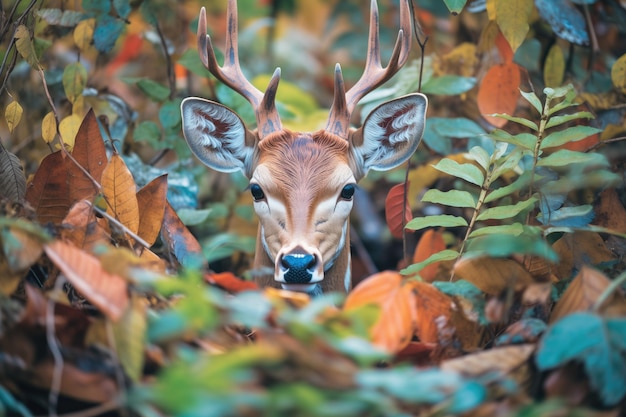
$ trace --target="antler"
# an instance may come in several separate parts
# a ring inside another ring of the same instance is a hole
[[[364,73],[354,86],[346,94],[342,72],[339,63],[335,67],[334,92],[334,99],[329,115],[326,130],[344,138],[348,137],[350,118],[357,104],[365,95],[391,78],[404,64],[407,60],[411,44],[411,26],[408,0],[401,0],[400,11],[400,30],[388,65],[383,68],[381,63],[378,24],[379,19],[377,1],[371,0],[370,24],[369,29],[368,51]]]
[[[224,64],[221,68],[217,62],[210,36],[207,34],[206,11],[203,6],[200,11],[197,36],[199,56],[203,64],[216,78],[247,99],[253,106],[257,122],[257,127],[260,139],[273,132],[280,131],[282,127],[275,103],[276,92],[280,78],[280,68],[276,69],[264,94],[248,81],[243,74],[239,63],[238,46],[238,21],[236,0],[229,0],[227,8],[227,31],[226,46],[224,56]]]

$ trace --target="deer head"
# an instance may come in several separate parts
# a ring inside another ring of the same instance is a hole
[[[239,64],[237,40],[237,19],[236,0],[228,0],[228,26],[224,66],[218,65],[210,38],[206,33],[206,11],[201,9],[198,28],[198,48],[202,62],[216,78],[246,98],[254,108],[257,124],[257,130],[248,130],[239,116],[221,104],[192,96],[184,100],[181,106],[184,136],[194,154],[206,165],[221,172],[243,171],[250,181],[250,188],[259,222],[255,268],[270,266],[274,271],[273,275],[258,277],[259,285],[281,287],[315,294],[324,291],[349,291],[350,285],[349,217],[352,207],[356,183],[370,170],[389,170],[405,162],[416,150],[424,130],[427,99],[423,94],[410,94],[387,102],[372,110],[360,129],[352,129],[349,124],[352,113],[361,98],[393,76],[407,60],[411,42],[411,30],[408,0],[401,0],[400,29],[388,66],[382,67],[380,56],[377,2],[372,0],[368,52],[364,73],[358,82],[346,92],[340,66],[336,64],[334,77],[335,93],[326,128],[315,132],[294,132],[283,128],[274,102],[280,76],[280,69],[276,70],[265,92],[261,92],[244,77]]]

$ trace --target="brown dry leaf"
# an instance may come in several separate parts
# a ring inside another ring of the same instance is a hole
[[[601,236],[597,233],[577,231],[573,233],[567,233],[556,242],[554,243],[553,248],[559,256],[559,262],[555,267],[555,274],[559,280],[568,280],[572,275],[572,271],[579,270],[585,265],[597,265],[603,262],[614,260],[615,256],[607,247]]]
[[[435,343],[439,341],[439,328],[437,321],[445,320],[445,324],[450,324],[450,321],[454,304],[452,299],[428,283],[417,281],[411,283],[415,295],[416,327],[416,333],[420,340],[425,343]]]
[[[490,115],[496,113],[502,113],[510,115],[514,114],[520,93],[519,90],[521,78],[519,67],[514,62],[510,61],[505,63],[495,65],[488,70],[480,84],[477,97],[477,103],[480,112],[489,123],[496,127],[501,128],[507,123],[506,119],[495,117]]]
[[[48,155],[43,159],[32,180],[27,187],[25,199],[36,211],[39,222],[43,224],[49,223],[60,224],[65,217],[70,208],[69,193],[69,189],[67,181],[67,168],[65,155],[60,150]]]
[[[526,364],[535,349],[535,344],[523,344],[496,348],[473,353],[462,357],[445,360],[441,363],[441,369],[447,371],[452,371],[461,373],[472,376],[479,376],[491,371],[499,371],[500,373],[508,375],[514,373],[522,367],[527,368]]]
[[[139,209],[136,194],[136,186],[131,173],[119,154],[114,154],[105,169],[102,175],[102,182],[103,192],[107,205],[107,212],[118,220],[132,232],[137,233],[139,226]]]
[[[203,268],[208,267],[205,262],[201,247],[198,241],[183,223],[168,201],[166,201],[165,209],[161,231],[161,237],[168,249],[174,256],[177,261],[182,265],[198,268],[198,263],[204,263],[199,267]]]
[[[167,194],[167,173],[154,179],[138,191],[136,195],[139,211],[139,222],[138,235],[150,245],[154,244],[161,228],[165,211],[166,198]]]
[[[602,273],[588,266],[584,266],[573,280],[556,304],[550,316],[550,323],[557,322],[560,318],[577,311],[585,311],[591,309],[599,297],[610,284],[610,280]]]
[[[412,260],[414,264],[424,261],[432,255],[445,249],[446,245],[443,236],[443,230],[428,229],[421,237],[416,247]],[[441,262],[435,262],[423,268],[419,273],[420,277],[426,282],[433,282],[435,279]]]
[[[404,226],[413,218],[409,204],[407,199],[405,199],[405,188],[409,190],[409,184],[401,183],[392,187],[387,194],[385,202],[385,213],[386,221],[392,235],[396,238],[401,239],[403,235]]]
[[[107,164],[106,150],[94,112],[91,109],[86,115],[81,124],[77,133],[74,146],[72,150],[72,155],[78,164],[98,183],[101,181],[102,174]],[[92,200],[99,191],[98,187],[94,183],[73,161],[68,161],[68,181],[70,189],[70,199],[72,203],[84,199]]]
[[[273,302],[279,301],[283,301],[297,308],[301,308],[309,304],[311,300],[309,295],[305,293],[291,291],[270,287],[266,287],[263,291],[265,297],[266,297]]]
[[[61,235],[63,239],[68,241],[80,248],[91,248],[96,244],[110,241],[110,235],[107,229],[99,222],[96,216],[91,203],[86,200],[82,200],[74,204],[65,218],[62,223]]]
[[[600,194],[598,203],[594,210],[596,215],[593,223],[622,233],[626,233],[626,210],[621,202],[615,188],[613,188],[603,190]]]
[[[42,252],[42,245],[46,239],[19,227],[10,227],[0,228],[0,241],[2,244],[1,249],[11,270],[16,272],[25,270],[31,267],[40,256]]]
[[[507,288],[511,288],[517,291],[522,289],[534,282],[533,278],[529,272],[520,264],[514,260],[501,258],[482,258],[476,258],[462,259],[455,264],[454,269],[454,274],[457,279],[463,279],[470,282],[486,294],[493,295],[497,295]]]
[[[369,304],[374,304],[380,307],[381,312],[378,320],[371,330],[372,341],[375,345],[394,353],[399,351],[409,343],[415,331],[415,298],[413,294],[413,282],[404,282],[402,275],[394,271],[384,271],[370,277],[360,283],[349,293],[344,306],[346,310],[363,306]]]
[[[114,321],[119,319],[128,305],[129,299],[127,282],[117,275],[106,272],[97,258],[68,243],[57,240],[44,245],[44,250],[50,259],[63,273],[67,279],[83,296],[97,307],[101,312]]]

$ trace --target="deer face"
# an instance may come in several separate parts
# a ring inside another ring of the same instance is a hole
[[[376,25],[378,20],[375,0],[373,3],[370,33],[370,49],[364,76],[345,94],[340,67],[335,70],[335,98],[326,129],[311,133],[297,133],[283,128],[274,105],[274,99],[280,74],[279,69],[275,72],[266,92],[262,93],[245,80],[238,65],[236,45],[236,23],[229,26],[225,67],[218,67],[205,27],[204,8],[200,16],[198,35],[201,57],[208,69],[222,81],[244,95],[254,105],[258,128],[255,132],[248,130],[236,114],[221,104],[198,98],[186,98],[182,104],[183,133],[193,153],[208,166],[222,172],[243,171],[250,180],[250,189],[254,202],[254,208],[260,220],[257,248],[262,248],[266,256],[256,256],[257,264],[267,259],[274,268],[274,282],[284,288],[314,293],[319,288],[346,291],[350,288],[349,247],[349,220],[356,184],[370,169],[383,170],[394,168],[407,160],[417,148],[424,129],[427,100],[422,94],[411,94],[382,104],[369,114],[361,128],[355,130],[349,127],[350,116],[359,99],[366,93],[393,75],[407,58],[410,29],[407,4],[404,0],[401,14],[402,26],[389,66],[383,68],[380,63]],[[229,0],[229,22],[236,22],[234,0]]]

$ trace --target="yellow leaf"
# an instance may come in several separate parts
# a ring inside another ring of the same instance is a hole
[[[27,27],[21,24],[16,30],[15,34],[16,42],[15,44],[18,51],[22,57],[26,60],[29,65],[35,69],[41,69],[39,63],[29,31]]]
[[[623,93],[626,93],[626,54],[624,54],[615,62],[611,70],[611,78],[613,83],[615,87]]]
[[[132,233],[137,233],[139,228],[139,208],[136,193],[136,186],[131,173],[125,164],[123,160],[118,154],[114,154],[107,165],[102,174],[102,184],[103,192],[107,205],[107,213],[113,216],[129,229]]]
[[[565,68],[565,59],[562,50],[558,44],[554,44],[549,51],[545,61],[543,74],[545,86],[554,88],[562,86]]]
[[[44,117],[42,123],[42,136],[43,140],[47,143],[51,143],[54,139],[56,135],[57,131],[57,124],[55,116],[53,112],[49,112]]]
[[[61,136],[63,142],[70,150],[73,148],[76,136],[82,122],[82,119],[77,115],[73,114],[68,116],[61,120],[59,124],[59,132]]]
[[[95,25],[95,19],[87,19],[78,23],[73,33],[73,38],[75,43],[79,49],[83,52],[90,47],[92,43]]]
[[[146,342],[147,316],[147,307],[145,298],[137,296],[132,296],[129,307],[125,311],[119,321],[113,324],[113,331],[116,349],[115,351],[127,375],[134,381],[139,381],[142,375],[144,360],[144,350]]]
[[[495,4],[496,0],[486,0],[486,9],[488,17],[490,21],[494,21],[496,18],[496,8]]]
[[[5,109],[5,116],[9,130],[11,133],[20,121],[23,113],[23,109],[20,104],[16,101],[12,101]]]
[[[515,1],[507,0],[495,0],[495,4],[496,20],[501,31],[510,45],[514,53],[524,40],[528,32],[529,28],[528,22],[530,18],[534,5],[533,0],[519,0]]]
[[[80,62],[76,62],[65,67],[62,78],[64,89],[67,97],[70,102],[74,103],[77,98],[81,96],[86,85],[87,81],[87,70]]]

